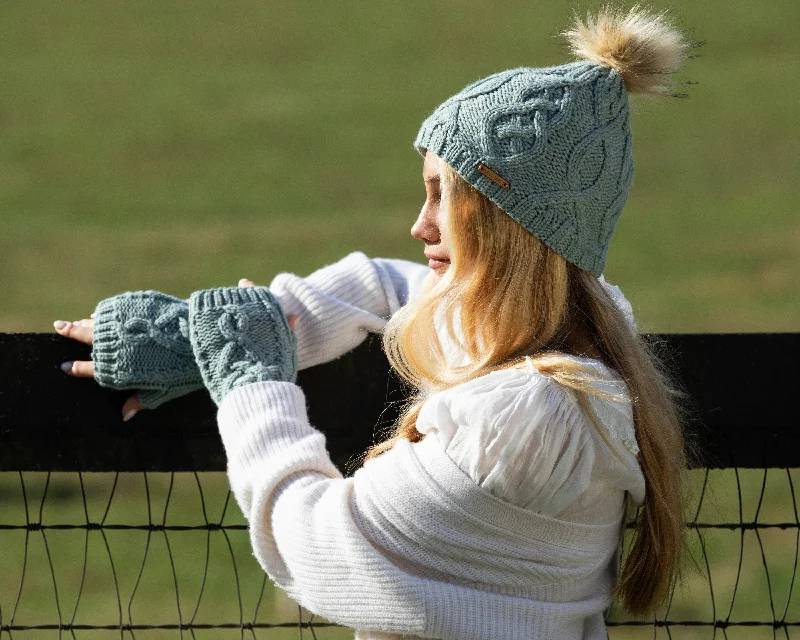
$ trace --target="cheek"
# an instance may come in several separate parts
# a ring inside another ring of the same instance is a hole
[[[451,246],[451,234],[449,225],[442,215],[438,221],[439,232],[440,236],[440,244],[445,248],[449,249]]]

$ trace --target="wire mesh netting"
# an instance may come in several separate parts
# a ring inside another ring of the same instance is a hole
[[[156,473],[0,472],[0,496],[3,505],[0,533],[0,638],[326,638],[332,640],[352,638],[352,632],[304,611],[271,584],[253,558],[245,524],[222,473]],[[668,607],[653,620],[631,620],[613,606],[609,616],[610,638],[800,638],[800,586],[796,586],[800,540],[797,491],[800,469],[767,469],[699,469],[688,472],[687,497],[689,548],[683,580],[676,586]]]

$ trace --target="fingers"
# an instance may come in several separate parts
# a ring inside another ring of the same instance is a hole
[[[73,361],[71,362],[65,362],[61,364],[61,369],[67,374],[73,377],[94,377],[94,363],[91,361]]]
[[[242,278],[238,283],[238,287],[240,288],[256,286],[254,282],[246,278]],[[288,315],[287,318],[290,327],[294,332],[297,321],[298,315]]]
[[[93,340],[94,318],[90,319],[85,319],[73,322],[58,321],[54,322],[54,327],[57,333],[61,335],[75,340],[82,343],[91,345]],[[61,369],[67,374],[74,377],[94,377],[94,365],[92,361],[72,361],[61,363]]]
[[[73,322],[67,322],[59,320],[54,322],[54,327],[57,333],[61,335],[85,344],[92,344],[93,338],[94,319],[85,319]]]
[[[127,421],[134,417],[138,412],[145,409],[139,400],[137,395],[132,395],[127,399],[123,405],[122,410],[123,421]]]

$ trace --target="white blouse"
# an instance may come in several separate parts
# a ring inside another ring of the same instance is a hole
[[[626,385],[613,371],[597,360],[572,357],[595,372],[595,386],[615,398],[604,398],[586,394],[595,415],[597,426],[586,416],[571,391],[537,370],[529,357],[524,368],[496,371],[430,396],[425,402],[418,417],[417,430],[429,437],[436,437],[450,458],[473,480],[494,495],[522,508],[553,517],[579,522],[605,521],[605,516],[616,515],[623,493],[628,490],[635,503],[640,503],[644,496],[644,481],[636,456],[638,452]]]

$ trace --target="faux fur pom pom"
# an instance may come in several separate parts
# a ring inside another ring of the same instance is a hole
[[[650,14],[636,5],[626,13],[607,5],[595,16],[589,13],[585,23],[576,15],[571,29],[561,33],[568,41],[572,53],[577,57],[612,67],[620,73],[629,92],[660,95],[669,94],[671,84],[668,75],[681,67],[689,46],[684,40],[682,34],[668,23],[664,14]]]

